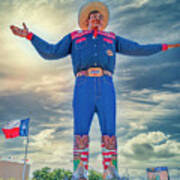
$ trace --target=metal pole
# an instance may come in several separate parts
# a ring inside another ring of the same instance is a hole
[[[27,142],[25,147],[25,151],[24,162],[24,166],[23,171],[22,180],[25,180],[26,168],[26,163],[28,151],[29,137],[29,131],[27,137]]]

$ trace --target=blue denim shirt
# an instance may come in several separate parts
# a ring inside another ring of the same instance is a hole
[[[94,32],[93,30],[84,30],[86,31],[78,30],[80,31],[75,31],[67,35],[56,44],[50,44],[38,37],[37,35],[33,34],[31,41],[33,45],[40,55],[44,58],[50,60],[55,59],[59,59],[71,54],[74,73],[75,74],[80,71],[86,69],[90,67],[100,67],[113,73],[115,68],[116,58],[116,52],[122,54],[126,55],[143,56],[151,55],[156,53],[162,51],[163,44],[157,44],[141,45],[135,42],[121,37],[116,35],[112,32],[98,31],[98,34],[96,38],[93,36]]]

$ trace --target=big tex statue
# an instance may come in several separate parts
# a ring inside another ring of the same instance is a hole
[[[13,33],[18,36],[27,38],[32,44],[40,55],[44,58],[49,60],[54,59],[59,59],[71,54],[74,74],[76,78],[74,90],[73,102],[74,126],[74,138],[73,157],[74,171],[72,179],[75,180],[84,180],[88,179],[89,136],[89,132],[94,113],[97,113],[99,121],[102,137],[102,152],[104,173],[103,174],[103,179],[119,179],[117,164],[117,149],[116,126],[116,104],[115,91],[113,83],[113,75],[115,67],[116,53],[138,56],[145,56],[154,54],[168,49],[174,47],[179,47],[180,44],[166,45],[168,44],[159,44],[141,45],[133,41],[121,37],[111,32],[104,31],[108,23],[109,17],[109,11],[106,5],[101,2],[95,2],[93,1],[83,6],[80,10],[78,19],[81,30],[77,30],[67,35],[56,44],[50,44],[28,30],[27,26],[23,23],[24,28],[22,29],[13,25],[10,27]]]

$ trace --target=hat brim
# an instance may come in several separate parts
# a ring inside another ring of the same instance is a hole
[[[82,30],[87,30],[88,28],[87,20],[88,20],[89,13],[93,11],[97,11],[101,13],[103,16],[103,23],[101,28],[102,30],[105,29],[108,24],[109,16],[109,10],[105,4],[101,2],[91,2],[89,3],[84,5],[80,10],[78,20],[79,25]]]

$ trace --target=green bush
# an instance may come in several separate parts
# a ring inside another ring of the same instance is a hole
[[[89,170],[89,180],[102,180],[102,176],[101,173],[98,172],[93,170]]]
[[[61,169],[57,169],[51,170],[49,167],[45,167],[40,170],[37,170],[33,172],[33,179],[31,180],[64,180],[65,177],[67,180],[71,180],[72,176],[72,172],[68,170]],[[102,177],[101,173],[98,172],[93,170],[89,170],[89,180],[102,180]]]
[[[45,167],[40,170],[37,170],[33,172],[33,180],[62,180],[66,177],[69,180],[70,180],[72,176],[72,172],[68,170],[60,169],[54,169],[52,172],[51,169],[49,167]]]

